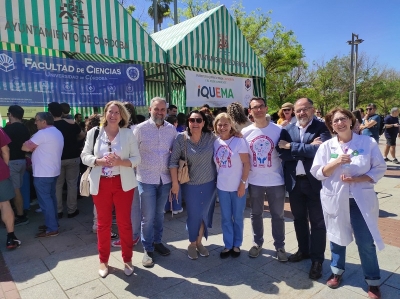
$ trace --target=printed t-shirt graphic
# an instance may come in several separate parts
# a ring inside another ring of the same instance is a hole
[[[216,159],[216,162],[220,168],[231,168],[232,164],[231,165],[231,160],[232,152],[228,145],[220,145],[216,151],[215,155]]]
[[[274,142],[269,137],[264,135],[261,135],[256,137],[250,141],[250,148],[251,152],[252,164],[255,167],[260,167],[262,168],[266,167],[265,165],[266,163],[268,168],[272,166],[272,152],[274,149]]]

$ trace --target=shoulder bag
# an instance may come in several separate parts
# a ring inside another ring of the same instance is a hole
[[[86,171],[82,174],[80,182],[80,195],[86,197],[88,197],[90,194],[90,188],[89,177],[92,167],[88,167]],[[93,149],[92,154],[94,154],[94,149],[98,135],[99,135],[99,127],[97,127],[94,134]]]
[[[187,140],[186,133],[183,133],[184,137],[184,149],[185,155],[184,159],[180,159],[179,161],[178,176],[178,180],[181,185],[190,181],[188,164],[187,159]]]

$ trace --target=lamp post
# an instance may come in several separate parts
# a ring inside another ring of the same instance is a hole
[[[357,69],[358,65],[357,64],[358,49],[358,45],[362,43],[365,40],[359,39],[358,34],[356,34],[352,33],[352,40],[347,42],[351,47],[351,65],[350,67],[352,75],[353,90],[349,92],[349,106],[350,110],[355,110],[356,108],[356,89]]]

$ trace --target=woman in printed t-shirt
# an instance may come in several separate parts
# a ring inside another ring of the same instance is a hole
[[[235,132],[234,123],[231,117],[226,113],[221,113],[216,118],[214,122],[214,130],[219,137],[214,143],[214,159],[217,169],[217,189],[221,210],[221,223],[223,234],[223,239],[225,247],[220,254],[220,258],[226,258],[230,255],[237,258],[240,254],[240,249],[243,239],[243,229],[244,225],[243,218],[243,214],[246,203],[247,186],[248,186],[247,180],[250,168],[249,156],[246,142],[243,138],[235,137]]]

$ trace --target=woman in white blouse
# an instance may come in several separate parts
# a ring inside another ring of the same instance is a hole
[[[378,227],[379,203],[373,186],[384,176],[386,166],[381,153],[375,140],[366,135],[358,135],[351,130],[357,120],[350,111],[340,108],[335,108],[325,116],[325,122],[331,133],[337,136],[321,144],[316,154],[311,170],[313,176],[322,181],[321,200],[332,255],[331,266],[332,273],[327,282],[329,288],[337,288],[342,280],[342,276],[345,270],[346,246],[352,242],[354,236],[358,249],[364,276],[368,286],[368,294],[370,298],[380,298],[380,271],[376,251],[376,246],[380,251],[384,246]]]
[[[122,251],[122,257],[125,264],[124,268],[124,272],[127,276],[132,275],[133,271],[132,258],[132,249],[133,245],[131,219],[131,211],[134,189],[137,185],[133,168],[140,163],[140,157],[137,142],[131,130],[127,128],[129,119],[129,114],[122,102],[116,101],[112,101],[106,104],[103,115],[101,119],[101,126],[97,137],[94,141],[95,132],[98,130],[97,126],[88,132],[86,141],[81,156],[83,164],[92,167],[89,178],[90,182],[90,192],[97,210],[98,218],[98,229],[97,233],[100,264],[99,269],[99,275],[104,278],[108,275],[108,262],[110,254],[110,242],[111,240],[110,231],[112,223],[112,215],[113,205],[115,208],[118,228],[120,235]]]

